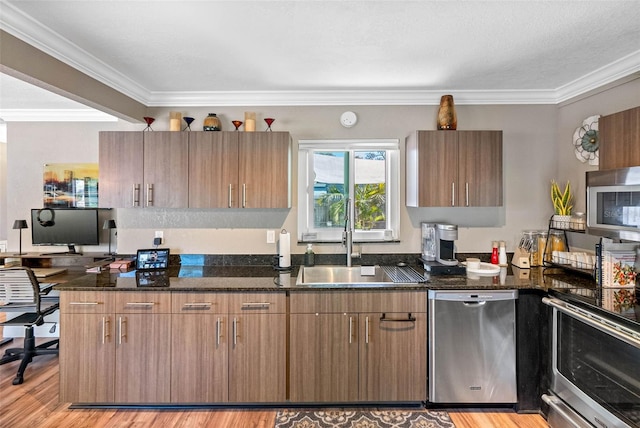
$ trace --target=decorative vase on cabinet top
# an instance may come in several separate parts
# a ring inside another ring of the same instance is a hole
[[[209,113],[207,117],[204,119],[204,123],[203,130],[206,131],[221,131],[221,125],[220,120],[216,115],[215,113]]]
[[[441,97],[440,106],[438,111],[437,128],[439,130],[457,130],[457,117],[453,97],[452,95],[444,95]]]

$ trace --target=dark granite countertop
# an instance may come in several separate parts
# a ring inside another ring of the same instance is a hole
[[[65,283],[58,284],[55,288],[59,290],[130,290],[207,291],[305,291],[323,289],[345,289],[350,290],[383,289],[387,290],[430,289],[525,289],[543,290],[568,284],[572,287],[595,288],[595,282],[589,276],[567,274],[559,269],[521,269],[511,266],[503,268],[499,274],[491,276],[443,275],[427,276],[427,282],[418,284],[368,285],[346,286],[342,285],[330,286],[295,286],[299,268],[295,265],[290,272],[280,272],[269,266],[253,266],[171,266],[168,270],[147,272],[139,271],[120,272],[112,270],[89,274]]]

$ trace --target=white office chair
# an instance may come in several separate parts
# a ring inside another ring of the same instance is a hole
[[[27,267],[0,268],[0,311],[25,312],[20,315],[1,324],[2,325],[25,325],[25,331],[24,344],[23,348],[12,348],[6,349],[4,354],[0,360],[0,365],[14,361],[21,360],[16,377],[13,381],[14,385],[22,384],[24,379],[24,372],[27,366],[32,360],[34,356],[41,355],[58,354],[59,339],[54,340],[35,346],[34,326],[44,325],[44,317],[58,310],[60,302],[56,299],[48,299],[43,303],[39,284],[32,270]]]

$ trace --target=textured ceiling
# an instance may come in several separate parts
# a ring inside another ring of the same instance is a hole
[[[522,102],[558,102],[619,78],[640,71],[640,1],[311,1],[97,1],[20,1],[0,0],[0,26],[5,30],[147,105],[344,104],[424,104],[434,102],[443,93],[455,93],[457,103]],[[1,108],[12,108],[8,78],[0,79]],[[24,104],[27,97],[17,96]]]

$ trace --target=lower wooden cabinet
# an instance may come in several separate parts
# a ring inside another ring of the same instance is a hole
[[[297,314],[290,314],[290,401],[295,402],[349,402],[358,401],[358,314],[340,313],[311,313]]]
[[[426,313],[393,312],[395,313],[378,313],[360,314],[360,364],[359,397],[360,401],[424,401],[427,396],[427,318]]]
[[[292,293],[288,302],[285,293],[110,292],[61,291],[60,402],[91,404],[170,404],[323,402],[425,401],[426,397],[427,345],[426,292],[320,292]]]
[[[292,293],[291,299],[290,332],[290,398],[292,402],[332,402],[425,401],[427,397],[427,335],[426,294],[421,292],[380,292],[353,293],[324,291],[320,293]],[[296,311],[307,313],[292,313]]]

